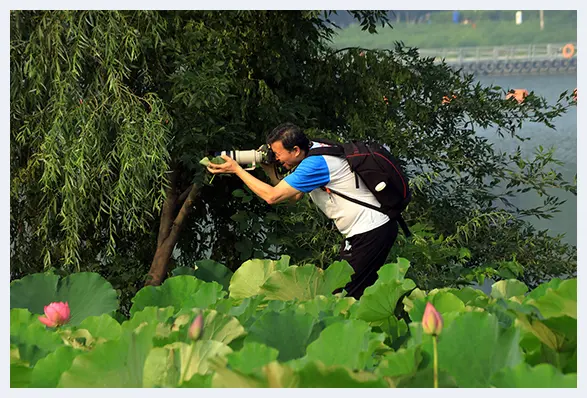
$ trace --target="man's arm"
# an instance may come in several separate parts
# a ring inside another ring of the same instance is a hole
[[[225,155],[221,155],[225,162],[224,164],[218,164],[210,163],[207,168],[212,174],[225,173],[231,173],[235,174],[257,195],[271,205],[290,199],[297,200],[304,194],[291,186],[286,181],[282,180],[274,187],[256,178],[245,170],[231,158]]]
[[[283,179],[278,176],[277,171],[275,165],[261,164],[262,169],[263,169],[269,178],[273,186],[277,186],[282,180]],[[291,198],[290,201],[292,202],[296,202],[302,198],[304,194],[303,192],[298,191],[298,193]]]
[[[274,187],[258,179],[240,167],[235,174],[256,194],[271,205],[279,203],[289,199],[297,200],[298,194],[304,195],[303,193],[292,187],[284,180],[282,180]]]

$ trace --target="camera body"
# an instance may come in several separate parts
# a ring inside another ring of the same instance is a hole
[[[262,145],[258,150],[235,150],[223,151],[216,153],[216,156],[221,155],[226,155],[233,159],[242,166],[250,166],[244,169],[247,170],[253,170],[260,164],[273,164],[277,163],[275,154],[268,145]]]

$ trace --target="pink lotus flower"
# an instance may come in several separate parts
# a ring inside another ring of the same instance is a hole
[[[44,316],[38,317],[39,321],[49,327],[54,327],[59,326],[65,324],[69,322],[70,316],[70,310],[68,302],[54,302],[44,307]]]
[[[443,321],[442,317],[431,303],[427,302],[424,314],[422,320],[422,325],[424,333],[436,336],[440,334],[443,326]]]
[[[195,341],[196,340],[200,337],[202,331],[203,325],[203,318],[202,313],[199,313],[195,319],[194,320],[188,331],[188,334],[189,338]]]

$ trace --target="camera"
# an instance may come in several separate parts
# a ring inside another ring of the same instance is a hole
[[[275,154],[268,145],[263,145],[256,150],[235,150],[223,151],[215,153],[215,156],[226,155],[233,159],[242,166],[251,166],[244,170],[253,170],[260,164],[276,164],[277,162]]]

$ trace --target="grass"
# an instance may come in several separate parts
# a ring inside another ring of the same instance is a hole
[[[358,24],[353,24],[344,29],[338,31],[338,35],[334,37],[332,44],[333,48],[356,47],[379,49],[392,48],[395,41],[402,41],[406,46],[424,49],[454,47],[516,45],[577,42],[576,18],[571,18],[567,15],[554,14],[549,18],[546,14],[544,30],[540,31],[539,20],[534,16],[528,16],[521,25],[515,25],[514,20],[500,20],[482,19],[475,21],[475,25],[469,24],[455,24],[446,19],[445,12],[432,15],[430,24],[424,23],[415,24],[402,22],[391,21],[392,27],[378,28],[378,34],[371,34],[362,30]]]

